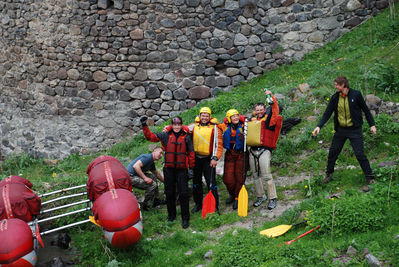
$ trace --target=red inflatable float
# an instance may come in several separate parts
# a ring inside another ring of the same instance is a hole
[[[27,224],[32,218],[40,213],[41,201],[39,197],[31,191],[32,185],[26,178],[18,176],[11,176],[4,179],[0,183],[0,266],[35,266],[37,259],[34,244],[34,239],[32,234],[32,230]]]
[[[3,219],[0,223],[0,267],[11,266],[16,266],[20,267],[31,266],[35,266],[37,259],[36,253],[34,249],[34,244],[33,239],[32,232],[31,228],[27,224],[27,223],[19,219],[13,218],[15,219]]]
[[[100,156],[91,163],[87,170],[89,178],[87,184],[88,193],[90,200],[94,201],[92,209],[95,221],[102,229],[106,238],[113,246],[121,248],[135,244],[141,239],[143,227],[142,224],[142,217],[137,199],[131,191],[132,187],[130,177],[126,169],[116,158],[109,156]]]

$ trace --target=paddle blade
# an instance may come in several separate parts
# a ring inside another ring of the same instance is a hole
[[[99,221],[95,220],[94,216],[89,216],[90,222],[91,222],[101,228],[101,225],[97,222]]]
[[[280,236],[286,233],[292,226],[293,225],[281,225],[274,227],[260,231],[260,234],[269,237],[275,237]]]
[[[245,187],[245,185],[243,185],[239,193],[238,200],[238,215],[242,217],[246,217],[247,216],[248,206],[248,195],[247,191]]]
[[[214,213],[216,210],[216,202],[211,190],[209,192],[205,197],[203,201],[202,210],[202,215],[203,219],[205,219],[207,214],[210,213]]]

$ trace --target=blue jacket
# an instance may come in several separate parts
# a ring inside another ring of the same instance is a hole
[[[230,150],[234,149],[236,151],[243,151],[244,145],[244,137],[242,124],[239,124],[238,128],[236,130],[235,140],[232,140],[231,131],[231,124],[228,124],[227,128],[223,134],[223,147],[229,150],[230,148]],[[232,146],[231,148],[231,144],[234,144],[233,148]]]

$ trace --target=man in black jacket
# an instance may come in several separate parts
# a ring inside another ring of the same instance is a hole
[[[364,112],[372,134],[376,135],[376,129],[374,120],[366,104],[360,91],[349,88],[349,83],[346,77],[342,76],[338,76],[334,81],[336,92],[331,98],[325,111],[321,119],[313,132],[313,136],[316,136],[319,132],[321,127],[328,121],[334,111],[334,127],[335,131],[329,153],[326,174],[326,178],[322,181],[325,184],[332,180],[332,174],[334,170],[335,163],[347,138],[349,139],[357,159],[366,177],[367,183],[374,183],[374,177],[368,160],[364,153],[362,130],[363,119],[362,116],[362,111]]]

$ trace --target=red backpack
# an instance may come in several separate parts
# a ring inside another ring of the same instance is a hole
[[[3,186],[0,187],[0,220],[4,219],[17,218],[27,222],[31,221],[33,216],[39,215],[41,206],[41,199],[28,187],[23,183],[3,183]]]
[[[97,158],[89,164],[87,171],[88,177],[87,185],[86,185],[89,198],[91,201],[95,201],[100,195],[108,191],[113,188],[116,189],[120,188],[132,191],[132,185],[129,173],[123,165],[119,160],[111,156],[104,155]]]

